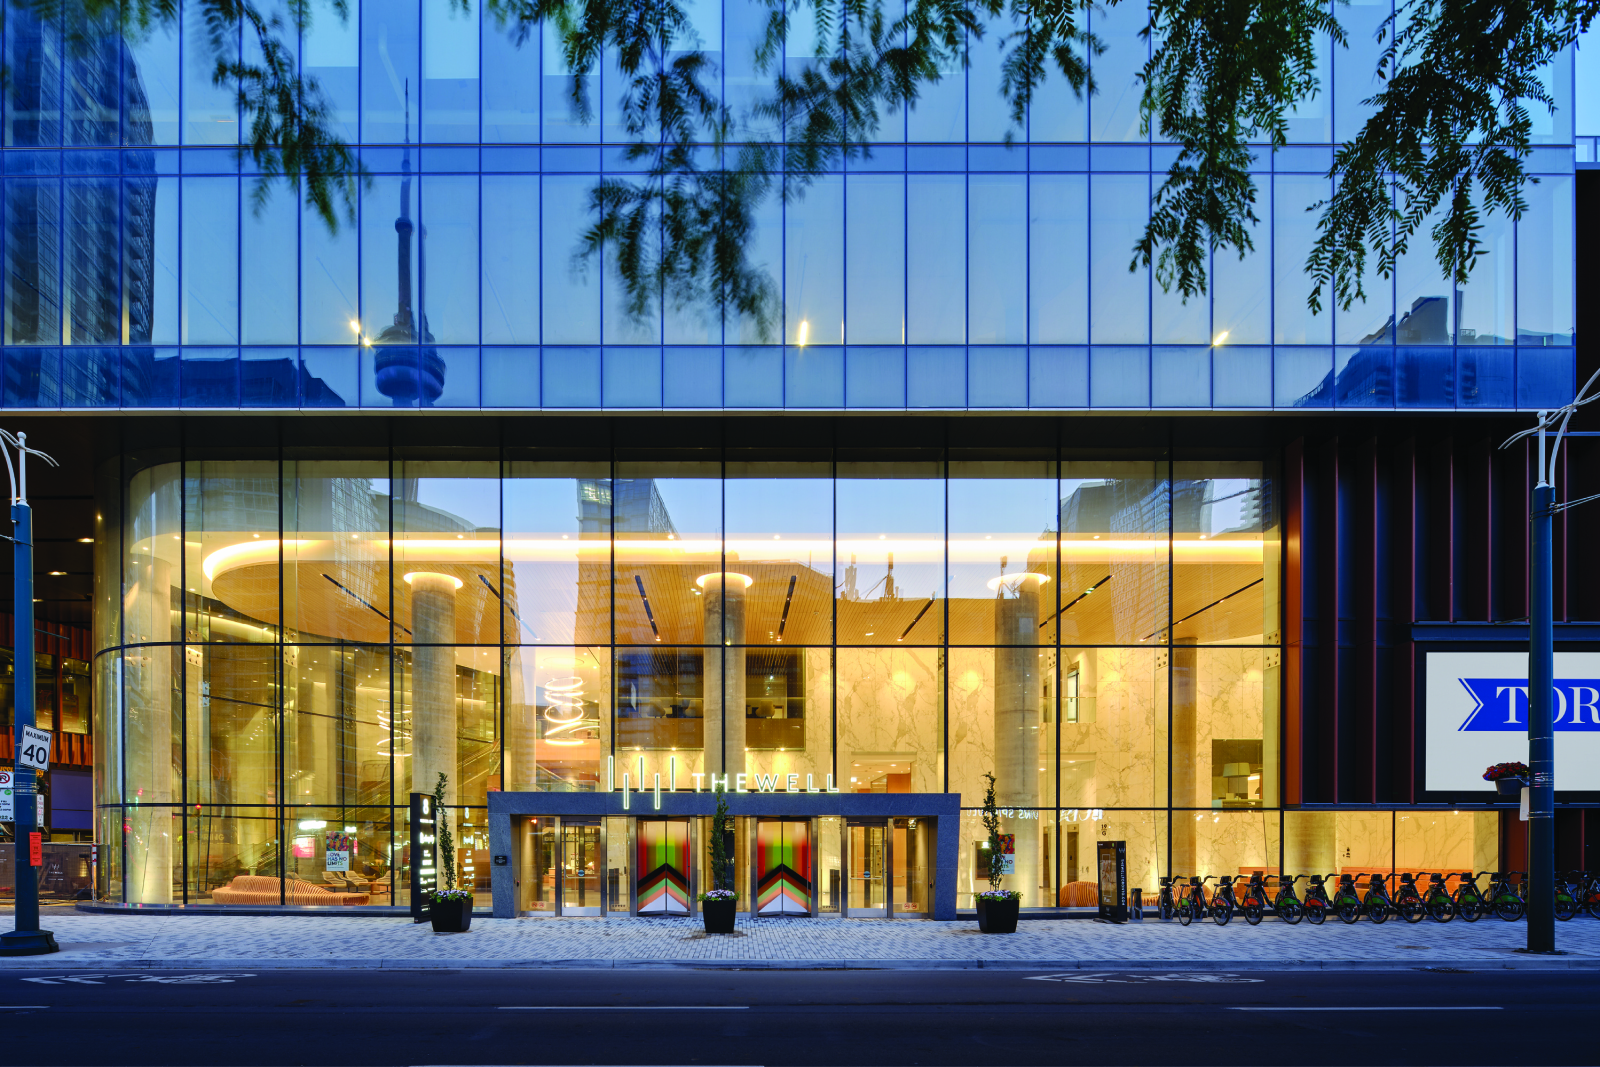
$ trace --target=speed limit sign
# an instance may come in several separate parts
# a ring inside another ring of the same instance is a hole
[[[33,727],[24,726],[22,743],[17,760],[20,764],[33,767],[39,770],[48,769],[52,736],[50,732],[40,730]]]

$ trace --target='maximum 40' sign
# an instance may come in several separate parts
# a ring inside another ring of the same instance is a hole
[[[1426,653],[1425,725],[1426,739],[1425,789],[1489,791],[1494,787],[1481,779],[1482,771],[1492,763],[1527,759],[1528,687],[1526,653],[1460,653]],[[1559,790],[1600,790],[1600,653],[1557,653],[1553,705],[1556,746],[1556,785]]]

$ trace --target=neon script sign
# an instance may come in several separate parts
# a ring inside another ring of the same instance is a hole
[[[1458,729],[1467,732],[1526,732],[1528,723],[1529,685],[1525,678],[1459,678],[1460,682],[1474,700],[1474,706]],[[1553,716],[1554,728],[1559,731],[1580,731],[1600,733],[1600,679],[1558,679],[1553,686],[1555,701]]]

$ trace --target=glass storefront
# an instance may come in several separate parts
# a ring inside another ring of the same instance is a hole
[[[1150,872],[1227,861],[1262,864],[1263,835],[1209,828],[1278,820],[1279,531],[1272,471],[1258,458],[917,454],[901,451],[789,461],[729,448],[550,459],[548,453],[433,456],[351,448],[342,454],[130,453],[101,482],[122,492],[100,502],[108,536],[97,544],[106,592],[96,599],[97,795],[126,855],[102,865],[102,896],[131,903],[406,905],[405,797],[447,778],[447,808],[461,844],[461,879],[488,901],[487,794],[695,787],[727,772],[792,790],[831,783],[850,793],[956,793],[974,809],[992,772],[1025,906],[1055,906],[1089,868],[1093,837],[1113,831]],[[800,833],[763,821],[735,835],[741,882],[779,911],[928,910],[927,842],[913,825],[894,822]],[[649,908],[677,909],[696,863],[676,833],[562,823],[556,839],[524,852],[523,912],[626,908],[636,878],[650,877]],[[961,905],[987,871],[975,818],[962,830]],[[329,834],[348,840],[350,871],[326,870]]]

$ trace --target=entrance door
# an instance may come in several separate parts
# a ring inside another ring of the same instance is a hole
[[[690,859],[689,822],[685,819],[639,819],[636,830],[637,913],[641,915],[688,915],[690,908],[689,869]]]
[[[886,825],[880,823],[849,823],[846,830],[847,874],[847,916],[852,917],[884,917],[888,916],[887,883],[889,856]]]
[[[561,823],[562,857],[561,915],[602,915],[602,879],[603,855],[599,819],[588,821],[563,818]]]
[[[811,914],[812,886],[812,851],[810,822],[793,820],[758,820],[756,851],[756,913],[763,916]]]

